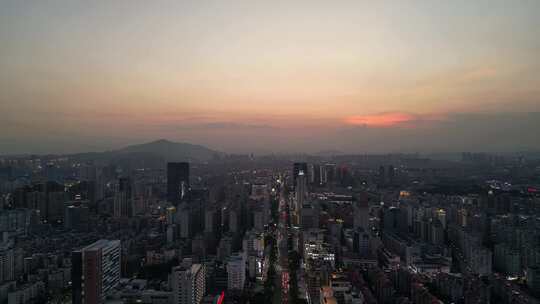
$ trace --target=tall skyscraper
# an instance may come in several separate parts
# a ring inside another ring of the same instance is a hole
[[[191,210],[185,203],[179,206],[178,206],[176,214],[176,220],[175,222],[179,225],[180,231],[180,237],[183,238],[189,238],[193,235],[193,231],[192,227],[193,219]]]
[[[114,200],[114,217],[130,217],[132,214],[132,189],[131,180],[126,177],[118,179],[118,187],[115,193]]]
[[[321,182],[320,165],[316,164],[310,164],[308,167],[308,179],[310,184],[315,185],[319,185]]]
[[[189,167],[189,163],[185,162],[172,162],[167,164],[167,197],[170,202],[176,205],[181,200],[187,195],[190,187],[189,178],[190,172]]]
[[[89,209],[86,204],[82,205],[76,201],[72,203],[74,204],[70,204],[65,207],[64,226],[67,229],[71,229],[84,232],[88,230],[89,226]]]
[[[229,232],[234,233],[235,233],[239,232],[240,228],[240,223],[239,212],[236,211],[238,210],[230,210],[229,213]]]
[[[120,280],[121,260],[121,244],[119,240],[106,240],[102,239],[80,250],[72,252],[72,302],[75,304],[97,304],[104,303],[107,293],[111,290],[116,287]]]
[[[300,171],[304,172],[305,175],[306,173],[307,175],[308,171],[307,163],[303,162],[295,162],[293,166],[293,185],[296,186],[297,182],[297,178],[298,176]]]
[[[330,163],[328,163],[324,165],[325,170],[325,178],[326,182],[331,182],[336,181],[336,170],[336,164]]]
[[[391,165],[389,165],[388,168],[387,173],[388,177],[387,178],[388,182],[390,185],[394,185],[395,181],[395,172],[396,174],[395,168]]]
[[[210,209],[205,211],[205,219],[204,232],[207,233],[214,233],[217,231],[217,227],[218,223],[216,221],[217,217],[216,213],[217,213],[215,209]]]
[[[327,168],[325,165],[321,165],[319,168],[319,175],[320,185],[326,185],[328,181],[328,175]]]
[[[305,171],[300,170],[296,180],[295,195],[295,208],[294,208],[296,213],[299,213],[302,208],[306,198],[307,194],[307,177],[304,172]]]
[[[190,265],[184,262],[184,265],[178,266],[173,268],[171,281],[173,293],[173,304],[199,304],[204,296],[206,288],[206,273],[205,266],[201,264],[196,264]]]

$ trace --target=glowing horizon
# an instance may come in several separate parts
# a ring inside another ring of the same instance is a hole
[[[239,143],[230,145],[224,140],[242,136],[253,140],[264,135],[285,147],[288,141],[302,142],[311,147],[324,148],[328,141],[316,142],[314,132],[329,136],[355,127],[392,129],[435,129],[442,123],[456,122],[468,115],[526,114],[540,111],[540,62],[537,57],[540,52],[540,4],[537,0],[512,3],[502,0],[484,1],[343,1],[332,3],[320,1],[270,2],[237,1],[177,2],[96,1],[48,2],[17,1],[0,4],[0,41],[2,48],[0,59],[0,111],[6,115],[0,124],[0,146],[5,149],[40,138],[59,137],[64,142],[74,138],[86,138],[100,146],[99,139],[120,143],[122,138],[138,141],[161,137],[196,142],[240,149]],[[250,150],[249,139],[244,148]]]

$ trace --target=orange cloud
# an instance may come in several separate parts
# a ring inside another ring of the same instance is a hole
[[[414,121],[417,119],[415,116],[410,114],[397,112],[392,112],[388,113],[385,113],[369,115],[359,115],[351,116],[345,119],[345,123],[352,125],[358,125],[370,127],[390,127]]]

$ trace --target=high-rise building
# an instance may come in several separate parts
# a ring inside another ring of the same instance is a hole
[[[104,194],[103,168],[92,164],[87,163],[80,166],[78,172],[81,188],[85,189],[86,195],[86,199],[88,199],[93,203],[102,199]]]
[[[219,224],[217,221],[217,213],[215,209],[205,210],[205,217],[204,232],[209,233],[214,233],[217,231],[217,227]]]
[[[269,193],[268,185],[264,183],[253,183],[251,187],[251,198],[256,199],[264,199],[268,197]]]
[[[332,182],[337,180],[337,175],[336,164],[330,163],[328,163],[324,165],[324,175],[325,183]]]
[[[261,207],[260,209],[254,211],[253,214],[253,228],[258,231],[263,231],[266,223],[265,212],[264,212]]]
[[[4,247],[6,248],[0,248],[0,283],[7,281],[10,281],[15,279],[14,270],[15,265],[14,262],[15,261],[14,252],[13,248],[9,248],[9,246]]]
[[[229,232],[235,233],[239,232],[240,226],[239,220],[240,222],[240,220],[238,212],[235,210],[230,210],[229,213]]]
[[[130,217],[132,214],[132,188],[131,181],[128,177],[118,179],[118,187],[115,193],[114,200],[114,217]]]
[[[166,239],[168,244],[173,243],[175,239],[176,235],[177,227],[175,224],[170,224],[172,225],[167,225],[166,234]]]
[[[320,185],[326,185],[328,182],[328,175],[327,168],[325,165],[321,165],[319,168],[319,175]]]
[[[97,304],[104,303],[107,293],[117,286],[120,280],[121,260],[121,245],[120,240],[106,240],[102,239],[80,250],[72,252],[72,303],[77,304]]]
[[[365,232],[369,231],[369,211],[368,198],[366,194],[362,193],[359,197],[357,201],[353,201],[353,225],[355,230],[362,227]]]
[[[216,294],[222,294],[227,288],[227,271],[225,266],[221,264],[209,263],[211,264],[206,264],[207,274],[208,272],[207,279],[207,284],[209,293]]]
[[[531,292],[535,295],[540,295],[540,267],[532,266],[534,267],[531,267],[527,268],[526,274],[526,278],[527,286]]]
[[[295,194],[295,213],[299,213],[303,206],[305,202],[307,194],[307,187],[306,183],[307,181],[305,173],[306,172],[301,170],[298,174],[296,181]]]
[[[199,304],[204,296],[206,288],[206,272],[204,264],[190,264],[184,261],[184,265],[178,266],[173,268],[171,281],[173,293],[173,304]]]
[[[441,223],[444,229],[446,229],[447,223],[447,217],[446,213],[444,209],[438,209],[436,212],[436,217]]]
[[[59,222],[63,219],[64,213],[64,204],[68,199],[69,195],[65,190],[64,185],[56,182],[46,182],[44,185],[46,196],[45,205],[46,203],[45,213],[47,221],[52,222]]]
[[[177,210],[176,215],[176,222],[179,226],[180,230],[180,237],[183,238],[189,238],[192,236],[193,232],[192,226],[193,220],[190,208],[187,207],[189,206],[184,205],[180,205]]]
[[[232,252],[233,242],[233,238],[229,235],[224,235],[226,236],[222,237],[219,243],[217,250],[218,255],[218,259],[222,261],[226,261],[230,256]]]
[[[296,188],[297,182],[297,178],[301,170],[305,174],[309,173],[308,172],[308,170],[307,163],[303,162],[298,162],[293,164],[293,184]]]
[[[388,166],[387,175],[387,180],[390,185],[394,185],[395,179],[395,175],[396,171],[394,167],[391,165]]]
[[[359,254],[364,257],[369,255],[370,251],[370,235],[365,231],[361,228],[355,230],[353,236],[353,249],[355,253]]]
[[[321,177],[320,170],[320,166],[316,164],[310,164],[308,168],[308,172],[309,182],[310,184],[317,185],[321,184]]]
[[[465,254],[468,258],[468,267],[472,273],[475,273],[483,276],[486,275],[490,275],[492,271],[492,252],[488,249],[478,245],[474,245],[468,247]]]
[[[319,227],[319,209],[313,206],[306,205],[301,208],[300,209],[299,224],[302,229],[318,229]]]
[[[228,260],[227,266],[228,284],[228,290],[243,290],[245,282],[245,278],[246,268],[244,256],[242,253],[237,255],[231,256]]]
[[[89,209],[86,204],[82,205],[78,202],[73,202],[73,204],[69,204],[65,207],[64,226],[66,229],[84,232],[88,230],[89,226]]]
[[[170,202],[176,205],[183,199],[187,196],[190,187],[189,178],[190,172],[189,163],[185,162],[172,162],[167,164],[167,197]]]

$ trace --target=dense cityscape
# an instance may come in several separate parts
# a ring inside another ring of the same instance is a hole
[[[540,0],[112,0],[0,0],[0,304],[540,304]]]
[[[142,303],[146,304],[255,303],[319,303],[323,304],[406,303],[539,303],[540,289],[540,157],[536,155],[463,153],[455,159],[436,159],[417,154],[315,155],[271,155],[265,156],[216,154],[203,161],[179,155],[173,162],[159,156],[159,147],[181,145],[162,140],[111,153],[1,157],[0,174],[2,248],[0,252],[0,302],[11,304],[44,303]]]

